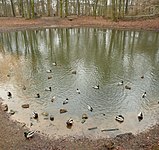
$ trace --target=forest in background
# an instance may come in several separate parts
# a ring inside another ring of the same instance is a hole
[[[56,16],[61,17],[61,18],[70,16],[74,15],[79,16],[100,16],[107,19],[111,19],[115,21],[119,19],[127,18],[144,17],[154,17],[159,16],[159,0],[0,0],[0,16],[3,17],[17,17],[21,16],[27,19],[49,16],[47,17]]]

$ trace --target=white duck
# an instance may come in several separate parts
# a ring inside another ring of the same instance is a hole
[[[51,91],[51,87],[47,87],[49,88],[45,88],[45,91]]]
[[[99,89],[99,85],[96,85],[92,87],[95,89]]]
[[[143,119],[143,115],[141,111],[138,115],[138,117],[139,121]]]
[[[51,73],[53,71],[51,70],[46,70],[47,73]]]
[[[89,105],[87,105],[88,109],[88,110],[92,112],[93,110],[93,108]]]
[[[146,97],[146,93],[145,91],[142,95],[142,98],[145,98]]]
[[[115,118],[115,120],[119,122],[123,122],[124,121],[124,117],[121,115],[117,115]]]
[[[58,64],[55,62],[52,63],[54,67],[55,66]]]
[[[119,86],[123,85],[124,82],[122,81],[117,84]]]
[[[63,101],[63,105],[67,104],[68,103],[68,99],[67,97],[65,101]]]
[[[79,95],[80,93],[80,91],[77,87],[76,91]]]
[[[35,132],[36,131],[27,131],[29,132],[24,132],[24,135],[26,139],[28,139],[32,137],[33,137],[33,136]]]

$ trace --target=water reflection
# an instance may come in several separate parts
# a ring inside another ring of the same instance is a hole
[[[56,136],[60,135],[62,136],[71,135],[102,136],[113,135],[125,132],[132,132],[136,133],[149,127],[157,121],[159,89],[159,69],[158,65],[159,59],[159,34],[154,32],[148,32],[128,31],[101,29],[82,28],[69,28],[65,29],[48,29],[28,31],[5,33],[0,33],[0,96],[4,98],[8,104],[10,109],[14,109],[18,112],[12,117],[28,124],[33,124],[31,128],[41,129],[42,131]],[[33,110],[40,113],[47,112],[56,119],[51,122],[47,116],[40,115],[38,121],[30,118]],[[117,123],[114,118],[117,114],[122,114],[125,118],[122,124]],[[66,129],[66,121],[71,117],[75,121],[71,129]],[[106,134],[100,131],[101,129],[118,128],[120,129]],[[141,111],[144,115],[144,119],[140,122],[138,122],[137,114]],[[7,100],[7,91],[10,91],[14,94],[12,100]],[[84,112],[88,115],[88,120],[83,124],[81,123]],[[23,103],[29,103],[31,108],[27,109],[20,108]],[[64,114],[59,113],[60,108],[68,109],[68,112]],[[87,104],[93,107],[92,113],[87,109]],[[117,83],[124,80],[124,86],[117,86]],[[96,90],[91,87],[100,84],[100,89]],[[67,97],[69,101],[67,105],[63,105],[63,102]],[[97,130],[87,130],[88,128],[98,126]],[[142,95],[146,90],[147,96],[143,100]],[[52,91],[45,91],[45,87],[51,87]],[[131,90],[125,89],[125,85],[131,87]],[[35,98],[39,92],[41,98]],[[77,87],[80,91],[79,95],[76,91]],[[74,69],[78,73],[72,74]],[[47,73],[46,70],[51,70],[51,73]],[[52,97],[56,97],[53,103]],[[22,90],[25,85],[26,90]],[[52,64],[56,62],[57,66]]]

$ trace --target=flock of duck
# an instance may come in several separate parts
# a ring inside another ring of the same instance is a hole
[[[32,137],[34,135],[35,131],[27,131],[29,132],[24,132],[24,135],[27,139]],[[115,119],[117,121],[121,123],[124,122],[124,116],[123,116],[120,114],[116,116]],[[73,125],[73,121],[74,122],[72,118],[70,118],[70,119],[66,121],[66,125],[69,127]],[[32,118],[37,119],[38,117],[38,113],[34,111],[33,113],[32,111]],[[143,118],[143,114],[144,113],[140,112],[137,117],[138,117],[138,118],[140,122]],[[92,112],[93,111],[93,107],[89,105],[87,105],[88,110]],[[63,101],[63,105],[67,104],[69,101],[69,99],[67,98]],[[124,85],[124,81],[122,81],[116,84],[119,86],[120,86]],[[9,90],[7,96],[9,97],[7,98],[12,98],[12,94]],[[46,89],[45,87],[45,91],[51,91],[52,89],[51,87],[47,87]],[[99,90],[99,85],[96,85],[91,88],[93,88]],[[142,95],[142,98],[145,98],[146,97],[146,93],[145,91]],[[79,89],[77,87],[76,91],[79,95],[81,93]],[[132,88],[130,87],[126,85],[125,84],[125,88],[130,90]],[[36,98],[40,98],[40,94],[38,92],[36,95]],[[52,70],[48,70],[45,72],[50,73],[52,72]],[[55,95],[52,99],[52,103],[55,99]],[[26,90],[26,88],[24,85],[23,90]],[[53,63],[54,66],[56,66],[56,63]],[[143,78],[143,77],[144,76],[140,77]]]

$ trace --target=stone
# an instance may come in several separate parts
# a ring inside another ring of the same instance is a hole
[[[22,108],[29,108],[29,104],[24,104],[23,103]]]

